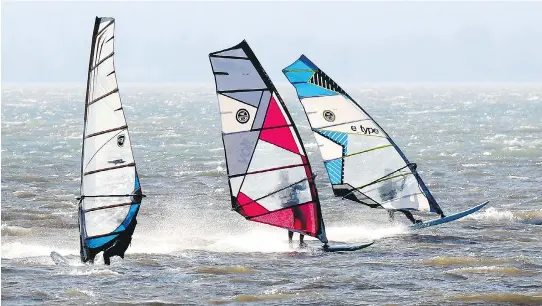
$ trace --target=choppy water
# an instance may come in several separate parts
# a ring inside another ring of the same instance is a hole
[[[143,189],[148,194],[138,218],[139,224],[125,260],[115,259],[111,266],[79,264],[76,198],[78,194],[84,86],[3,86],[2,95],[2,304],[101,304],[105,303],[240,304],[247,303],[275,305],[291,304],[360,305],[370,304],[429,305],[497,305],[501,304],[542,305],[542,86],[345,86],[352,96],[374,116],[418,166],[424,179],[446,212],[457,212],[489,198],[491,206],[469,218],[436,228],[411,233],[402,224],[388,224],[384,213],[335,199],[331,195],[315,142],[291,86],[278,86],[300,129],[318,178],[328,236],[331,240],[349,242],[377,239],[376,243],[366,250],[341,254],[310,252],[288,254],[286,231],[248,222],[230,210],[220,134],[218,108],[213,86],[126,86],[120,85]],[[72,265],[56,267],[48,255],[52,249],[67,257]]]

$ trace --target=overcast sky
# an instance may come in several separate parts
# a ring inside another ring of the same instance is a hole
[[[374,82],[542,82],[542,2],[341,2],[119,2],[115,3],[95,2],[4,2],[2,6],[1,36],[2,82],[19,83],[86,82],[91,36],[95,15],[116,17],[116,68],[119,82],[154,83],[173,82],[212,83],[213,79],[207,53],[232,46],[246,39],[275,83],[287,82],[280,70],[304,53],[339,83]]]

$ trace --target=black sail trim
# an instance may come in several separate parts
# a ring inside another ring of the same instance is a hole
[[[104,206],[92,208],[84,210],[85,214],[86,213],[94,211],[106,209],[119,207],[126,206],[134,204],[138,204],[140,203],[124,202],[126,203],[121,203]]]
[[[112,170],[128,167],[132,167],[133,165],[135,168],[135,163],[129,163],[131,164],[122,165],[111,167],[103,168],[87,172],[84,173],[85,177],[87,175],[94,174],[100,172]]]
[[[217,93],[221,94],[224,93],[230,93],[245,92],[262,91],[270,91],[270,88],[259,88],[255,89],[247,89],[229,90],[217,90]]]
[[[85,139],[87,139],[96,136],[104,134],[115,131],[126,129],[128,128],[127,125],[125,125],[123,126],[106,130],[90,134],[85,137]]]
[[[94,70],[95,69],[106,60],[110,58],[114,55],[115,52],[113,50],[113,52],[105,57],[101,60],[93,67],[92,68],[91,70]]]
[[[109,26],[113,24],[115,20],[114,19],[112,20],[103,28],[95,35],[98,36],[104,32]]]
[[[88,103],[90,95],[91,75],[91,70],[93,62],[95,45],[101,18],[96,17],[91,41],[91,50],[89,60],[87,78],[86,94],[85,95],[84,117],[83,138],[86,133],[86,129],[88,113]],[[84,213],[82,213],[82,203],[80,200],[78,207],[78,224],[80,235],[80,258],[82,262],[93,261],[95,255],[90,251],[85,242],[86,238],[86,226],[85,224]],[[84,147],[84,140],[82,146],[81,162],[81,166],[80,173],[82,174],[84,170],[84,153],[85,145]],[[80,186],[80,191],[82,194],[83,175],[81,175]]]
[[[109,92],[104,94],[93,100],[88,104],[89,106],[101,100],[102,99],[107,97],[119,91],[118,87]]]
[[[246,57],[232,56],[228,56],[214,55],[210,55],[210,57],[217,58],[235,59],[249,60],[250,60],[250,59]]]
[[[251,172],[249,172],[233,175],[229,175],[228,178],[233,178],[243,176],[256,174],[274,171],[292,168],[305,166],[308,164],[306,163],[302,163],[300,164],[296,164],[278,167],[266,169],[259,170]]]

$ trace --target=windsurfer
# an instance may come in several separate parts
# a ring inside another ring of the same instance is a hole
[[[296,183],[290,186],[289,175],[288,171],[281,171],[280,174],[280,178],[281,186],[289,186],[281,193],[280,197],[282,201],[282,207],[291,207],[294,219],[294,228],[299,229],[306,229],[306,222],[303,211],[301,209],[298,204],[300,204],[299,196],[299,192],[307,189],[307,185],[303,182]],[[294,246],[293,245],[293,238],[294,232],[289,230],[288,233],[288,238],[290,247]],[[304,235],[300,233],[299,245],[301,249],[307,246],[304,242]]]
[[[118,237],[112,245],[104,250],[103,254],[104,264],[110,265],[110,257],[114,256],[118,256],[124,259],[124,255],[131,242],[133,233],[135,229],[137,222],[135,217],[125,231],[121,232]]]
[[[400,185],[389,179],[388,179],[378,188],[380,196],[383,201],[390,201],[396,198],[398,191],[402,191],[405,183],[405,177]],[[389,220],[392,221],[394,220],[394,215],[395,211],[399,211],[403,213],[413,224],[421,223],[422,221],[418,219],[415,219],[411,212],[407,210],[401,209],[396,210],[388,210]],[[386,168],[384,174],[385,172],[385,176],[381,178],[383,179],[385,178],[390,175],[395,172],[392,169]]]

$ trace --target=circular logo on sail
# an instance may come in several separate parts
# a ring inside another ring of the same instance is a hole
[[[117,139],[117,144],[120,148],[121,147],[124,145],[125,140],[125,136],[126,135],[122,134],[118,136]]]
[[[245,109],[239,109],[236,114],[236,119],[239,123],[244,124],[248,122],[250,118],[250,116],[249,112]]]
[[[323,112],[323,116],[326,121],[331,122],[335,121],[335,115],[332,111],[328,110],[324,110]]]

